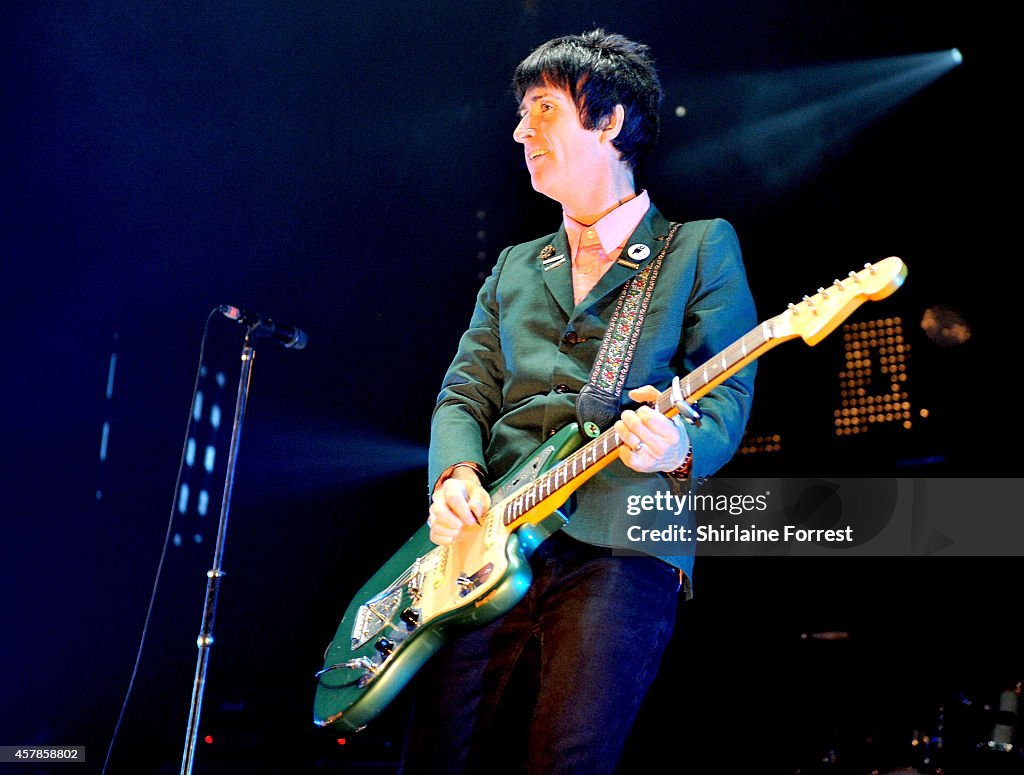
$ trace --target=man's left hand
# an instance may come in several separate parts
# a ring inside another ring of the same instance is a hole
[[[675,470],[682,465],[690,449],[690,443],[683,422],[675,417],[670,419],[645,404],[636,410],[625,410],[615,425],[615,429],[623,443],[619,457],[627,467],[639,472],[666,472]],[[655,387],[648,385],[631,391],[627,394],[632,400],[643,403],[654,402],[661,393]]]

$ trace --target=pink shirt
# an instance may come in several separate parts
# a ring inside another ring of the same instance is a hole
[[[642,191],[639,195],[614,209],[592,225],[584,225],[562,213],[572,257],[572,278],[575,303],[579,305],[618,258],[625,246],[625,242],[643,218],[650,206],[650,200],[647,191]]]

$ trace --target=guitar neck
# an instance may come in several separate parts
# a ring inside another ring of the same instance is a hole
[[[507,528],[513,529],[526,522],[535,522],[545,517],[565,502],[572,493],[599,471],[618,457],[623,442],[613,427],[592,440],[512,495],[502,518]],[[782,315],[762,323],[715,356],[691,371],[680,383],[683,399],[688,403],[694,402],[765,352],[797,334],[777,332],[777,324]],[[668,418],[677,414],[671,389],[667,389],[652,403],[655,409]]]
[[[891,256],[875,264],[867,263],[859,273],[851,271],[844,280],[835,279],[827,288],[821,286],[816,293],[788,306],[785,312],[763,322],[720,353],[694,369],[679,382],[682,401],[692,403],[762,354],[785,341],[800,336],[811,346],[821,341],[866,300],[879,300],[887,297],[901,287],[907,275],[907,267],[899,257]],[[525,522],[536,522],[546,517],[565,502],[571,493],[618,456],[622,442],[613,428],[584,445],[546,472],[513,493],[503,515],[504,523],[510,530]],[[673,390],[661,392],[653,407],[669,418],[679,413],[673,402]]]
[[[764,353],[785,341],[797,337],[795,333],[781,334],[776,324],[781,315],[764,322],[715,356],[694,369],[679,382],[683,398],[688,404],[697,401],[711,390]],[[673,404],[672,391],[668,389],[660,394],[654,403],[655,409],[670,418],[679,412]]]

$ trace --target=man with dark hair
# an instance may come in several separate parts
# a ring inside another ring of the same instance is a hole
[[[635,169],[637,159],[653,147],[658,135],[660,122],[659,111],[662,95],[660,83],[646,46],[630,41],[619,35],[606,34],[599,30],[584,35],[556,38],[540,46],[518,66],[514,75],[513,86],[517,102],[521,102],[528,89],[545,85],[553,86],[569,94],[578,109],[582,128],[589,130],[597,129],[613,114],[616,104],[624,107],[625,125],[613,143],[620,153],[622,161]]]
[[[648,405],[679,376],[722,351],[757,324],[734,229],[723,220],[670,223],[651,204],[647,191],[635,191],[634,166],[657,138],[661,88],[647,46],[598,30],[543,43],[518,66],[513,80],[520,118],[513,137],[522,146],[534,189],[563,205],[563,220],[557,232],[504,250],[479,293],[472,318],[444,381],[434,413],[429,459],[431,540],[440,545],[453,543],[491,507],[489,486],[527,461],[544,441],[575,421],[592,436],[613,426],[622,442],[619,456],[578,489],[566,509],[569,524],[541,542],[530,558],[533,578],[524,598],[505,615],[448,643],[417,675],[413,722],[403,759],[405,771],[436,773],[513,771],[598,773],[613,771],[673,631],[679,594],[691,595],[693,545],[670,551],[625,551],[625,507],[630,498],[688,492],[692,481],[713,474],[735,454],[748,417],[754,388],[752,363],[701,398],[699,425],[668,417]],[[675,523],[693,521],[692,514],[669,514]]]

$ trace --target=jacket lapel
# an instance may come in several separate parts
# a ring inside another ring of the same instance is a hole
[[[581,309],[589,308],[604,297],[617,290],[652,261],[664,246],[664,240],[669,232],[670,224],[652,205],[634,231],[627,240],[619,258],[605,274],[580,305]],[[571,301],[571,279],[569,283]]]
[[[542,266],[542,274],[547,288],[562,309],[568,320],[575,306],[573,296],[571,269],[571,255],[564,226],[562,225],[549,243],[552,249],[543,249],[536,259]],[[550,252],[550,256],[544,254]]]

